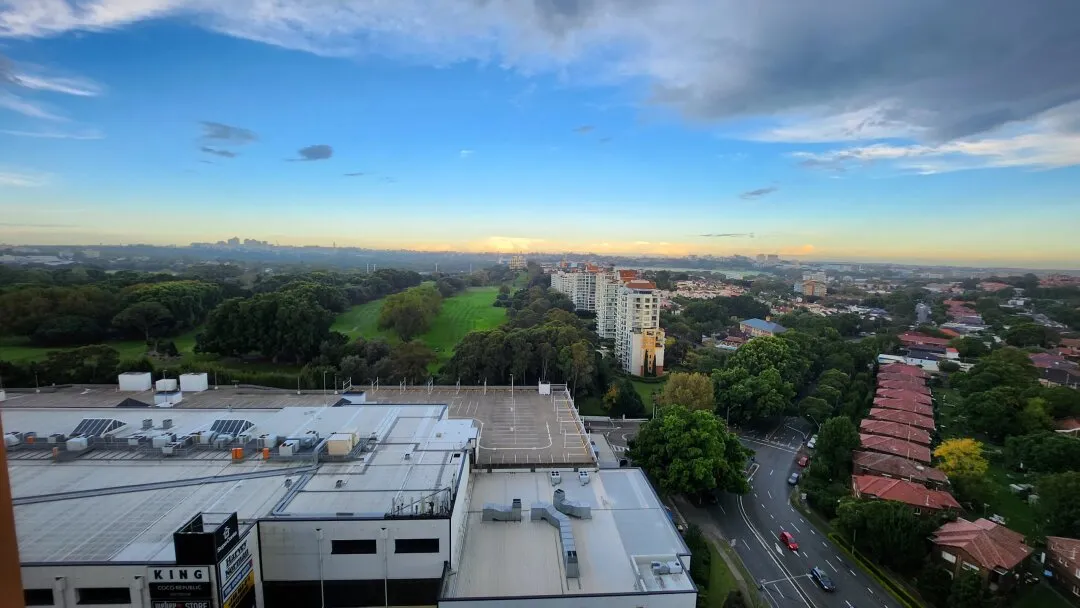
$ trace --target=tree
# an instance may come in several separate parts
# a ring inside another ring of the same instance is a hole
[[[953,339],[949,345],[957,349],[959,356],[963,358],[977,358],[986,354],[991,350],[981,339],[966,336]]]
[[[948,601],[949,608],[984,608],[992,603],[984,586],[982,578],[978,572],[962,569],[953,581]]]
[[[826,471],[829,480],[846,479],[852,473],[852,459],[851,452],[860,446],[860,438],[858,430],[850,418],[837,416],[827,420],[821,425],[815,450],[814,466],[819,470]]]
[[[938,365],[940,371],[948,374],[956,372],[960,370],[961,368],[960,364],[954,361],[948,360],[941,360]]]
[[[706,410],[710,411],[714,410],[713,389],[712,382],[708,376],[702,373],[686,373],[676,372],[669,375],[659,399],[661,405],[665,406],[676,405],[682,405],[692,410]]]
[[[162,304],[155,301],[140,301],[129,306],[116,315],[113,319],[113,325],[119,329],[138,332],[149,345],[152,335],[157,336],[173,319],[171,312]]]
[[[48,318],[41,322],[30,337],[32,344],[49,347],[78,345],[91,343],[100,340],[105,333],[94,319],[87,317],[75,315],[61,315]]]
[[[383,329],[392,328],[404,343],[426,332],[441,306],[442,298],[438,290],[429,285],[421,285],[387,297],[380,312],[378,326]]]
[[[641,397],[629,379],[622,377],[610,385],[602,400],[603,406],[610,416],[642,417],[647,413]]]
[[[909,573],[919,567],[929,552],[928,538],[938,524],[935,520],[917,515],[908,505],[894,501],[883,501],[846,498],[841,501],[837,511],[836,526],[849,538],[853,538],[857,548],[871,557],[876,561]]]
[[[718,489],[742,494],[750,490],[745,477],[746,460],[751,452],[740,444],[737,436],[730,432],[724,423],[708,410],[692,410],[680,405],[673,405],[663,409],[658,417],[642,425],[636,438],[630,442],[629,458],[647,472],[652,480],[657,480],[662,494],[696,493]]]
[[[1004,455],[1006,463],[1014,469],[1041,473],[1057,473],[1074,469],[1080,460],[1080,441],[1055,432],[1046,431],[1025,435],[1008,437],[1005,441]]]
[[[957,438],[943,441],[934,451],[934,456],[940,460],[936,467],[948,476],[977,477],[983,475],[987,471],[988,465],[987,461],[982,454],[982,443],[970,438]]]
[[[1053,336],[1045,327],[1034,323],[1022,323],[1012,327],[1005,333],[1004,338],[1009,345],[1017,347],[1037,346],[1044,347],[1049,346],[1051,340]]]
[[[417,339],[397,346],[391,351],[390,360],[395,378],[403,378],[408,382],[415,384],[429,375],[427,368],[438,359],[434,352],[425,344]]]
[[[1036,486],[1039,497],[1039,509],[1044,516],[1046,524],[1045,532],[1050,535],[1074,538],[1080,537],[1080,472],[1068,471],[1062,473],[1047,475],[1039,479]]]
[[[916,578],[917,588],[920,595],[932,605],[944,608],[947,604],[952,584],[952,577],[948,571],[938,565],[927,562]]]

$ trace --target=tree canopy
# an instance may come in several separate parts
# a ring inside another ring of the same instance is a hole
[[[988,468],[988,463],[983,454],[983,448],[981,443],[971,438],[956,438],[943,441],[933,452],[934,456],[940,460],[936,467],[950,477],[977,477],[985,474]]]
[[[920,567],[930,548],[928,539],[940,523],[934,519],[916,515],[908,505],[893,501],[846,498],[841,501],[837,510],[836,526],[849,538],[854,538],[856,547],[875,561],[903,572],[912,573]]]
[[[1039,497],[1039,509],[1045,518],[1045,531],[1049,535],[1080,538],[1080,471],[1068,471],[1043,477],[1038,480],[1036,487]]]
[[[714,410],[713,387],[710,377],[702,373],[688,373],[674,372],[669,375],[659,399],[661,405],[667,406],[672,405],[682,405],[692,410],[705,410],[710,411]]]
[[[608,415],[614,417],[620,417],[625,416],[631,418],[643,417],[647,412],[646,407],[631,381],[624,376],[611,383],[603,398],[602,404]]]
[[[387,297],[384,302],[378,320],[378,326],[383,329],[391,328],[396,332],[403,342],[407,342],[427,331],[442,305],[442,297],[437,289],[430,285],[422,285]]]

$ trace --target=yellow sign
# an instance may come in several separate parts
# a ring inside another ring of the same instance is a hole
[[[222,608],[239,608],[243,605],[241,603],[249,593],[252,593],[254,589],[254,581],[255,577],[254,572],[249,572],[245,578],[241,580],[237,587],[229,597],[225,601]]]

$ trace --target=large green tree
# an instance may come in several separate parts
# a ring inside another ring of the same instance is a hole
[[[112,321],[114,327],[120,330],[136,333],[149,344],[152,336],[158,336],[173,322],[173,317],[168,308],[158,302],[150,300],[143,300],[130,305],[115,316]]]
[[[425,344],[417,339],[394,347],[390,356],[391,364],[395,378],[404,378],[408,383],[416,384],[428,377],[428,367],[437,360],[435,353]]]
[[[857,548],[875,561],[908,573],[916,571],[930,552],[930,544],[928,539],[939,523],[934,519],[916,515],[908,505],[893,501],[866,500],[847,498],[841,501],[837,511],[836,525],[849,539],[853,539]]]
[[[1036,485],[1039,498],[1039,509],[1045,518],[1045,532],[1050,535],[1076,538],[1080,537],[1080,471],[1068,471],[1062,473],[1047,475],[1039,479]]]
[[[847,417],[837,416],[826,420],[819,428],[814,457],[814,469],[824,471],[828,480],[846,479],[852,473],[852,451],[858,448],[860,444],[859,432],[852,420]]]
[[[691,410],[678,404],[663,409],[658,417],[642,425],[635,439],[631,441],[628,455],[633,462],[644,469],[659,485],[661,492],[667,495],[682,493],[696,493],[713,490],[723,490],[742,494],[750,490],[745,475],[746,462],[750,452],[740,444],[737,436],[730,432],[722,420],[706,410]]]
[[[405,343],[429,329],[442,304],[442,297],[437,289],[429,285],[422,285],[388,297],[385,300],[379,316],[378,324],[381,329],[392,328]]]
[[[709,376],[702,373],[690,373],[674,372],[669,375],[660,396],[660,404],[666,406],[679,404],[693,410],[700,409],[711,411],[714,409],[713,386]]]
[[[603,407],[610,416],[617,417],[625,416],[632,418],[637,418],[646,415],[647,411],[640,395],[636,390],[632,382],[627,377],[621,377],[610,385],[602,400]]]

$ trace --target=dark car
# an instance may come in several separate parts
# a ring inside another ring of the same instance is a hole
[[[815,567],[810,570],[810,577],[825,591],[830,592],[835,591],[836,587],[832,580],[827,576],[823,570],[818,567]]]
[[[798,472],[793,472],[789,478],[787,479],[789,485],[795,485],[798,483],[800,475]]]

